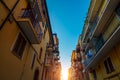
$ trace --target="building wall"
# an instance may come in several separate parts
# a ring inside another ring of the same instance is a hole
[[[41,69],[39,68],[41,68],[40,64],[38,60],[38,57],[36,53],[32,47],[31,46],[28,52],[28,54],[26,58],[26,63],[24,65],[22,76],[22,80],[33,80],[34,78],[36,68],[37,69],[39,70],[39,80],[41,80],[40,75]],[[33,66],[33,68],[30,66],[32,66],[33,58],[34,54],[36,56],[35,59]]]
[[[97,76],[97,80],[108,80],[106,79],[115,80],[119,80],[120,78],[120,67],[119,69],[120,63],[119,65],[120,59],[120,53],[119,55],[120,49],[120,43],[117,45],[108,52],[108,56],[107,54],[106,57],[100,61],[97,65],[98,66],[92,67],[95,69]],[[106,70],[104,64],[104,60],[108,57],[110,57],[115,70],[112,72],[108,74],[107,75]],[[90,80],[94,80],[93,75],[94,74],[90,73],[89,72]]]
[[[120,20],[119,13],[120,15],[118,8],[119,10],[119,0],[113,1],[115,0],[110,0],[98,1],[92,0],[90,6],[89,10],[88,11],[88,17],[86,19],[83,30],[82,39],[83,44],[87,44],[87,47],[83,45],[83,57],[86,56],[88,56],[88,50],[91,50],[92,54],[92,57],[90,58],[86,58],[86,60],[83,60],[84,68],[85,68],[84,71],[88,71],[89,76],[90,80],[120,80],[120,67],[119,69],[120,63],[119,65],[120,61],[120,43],[118,38],[116,39],[113,38],[113,35],[116,36],[120,34],[114,34],[119,28]],[[103,51],[106,46],[106,44],[108,45],[110,44],[111,48],[108,47],[108,50],[110,51],[104,50],[108,52],[106,53]],[[110,43],[108,43],[106,43],[110,41],[110,39],[114,39],[114,41]],[[97,58],[102,58],[98,61],[97,63]],[[89,29],[87,29],[86,25],[88,25]],[[100,54],[101,54],[101,56],[97,56]],[[108,70],[106,69],[108,66]],[[114,45],[111,44],[114,43]],[[97,50],[96,51],[96,52],[93,51]],[[113,64],[113,68],[112,65],[112,63]],[[116,42],[118,41],[119,43]],[[109,57],[109,62],[108,60]],[[95,64],[92,63],[94,63],[95,61]],[[107,67],[104,66],[106,65]],[[95,75],[96,73],[96,77]],[[94,59],[94,62],[93,61]],[[111,68],[112,67],[112,70]]]
[[[104,0],[103,2],[102,0],[102,6],[100,6],[100,8],[98,16],[101,17],[101,15],[102,15],[105,8],[108,2],[108,0]]]
[[[19,0],[19,1],[13,12],[13,14],[16,20],[18,20],[22,14],[21,15],[21,10],[23,7],[23,9],[27,7],[28,4],[26,0]]]
[[[54,80],[61,80],[60,76],[61,78],[61,63],[59,61],[57,65],[55,65],[55,70],[56,68],[54,75]]]
[[[45,57],[46,51],[46,46],[48,42],[49,44],[49,34],[48,29],[46,33],[44,40],[43,38],[42,41],[40,45],[40,46],[43,50],[41,55],[41,59],[39,59],[41,64],[41,71],[40,76],[42,79],[43,74],[42,76],[43,72],[44,62],[44,60],[46,56]],[[39,55],[40,57],[40,54]]]
[[[21,72],[23,68],[24,63],[25,64],[27,54],[28,52],[29,46],[28,42],[23,53],[23,55],[22,59],[20,59],[13,54],[12,49],[12,48],[14,44],[14,42],[17,36],[20,31],[18,27],[14,21],[13,21],[11,24],[8,20],[0,31],[0,38],[1,36],[0,41],[0,50],[1,48],[0,53],[1,53],[0,56],[0,60],[1,58],[0,62],[1,64],[0,69],[1,73],[0,71],[0,76],[1,80],[11,79],[12,80],[12,79],[17,80],[20,78]]]
[[[4,15],[0,15],[0,27],[7,16],[8,14],[8,10],[4,8],[6,7],[0,2],[0,10],[1,10],[0,14],[2,14]],[[5,14],[3,14],[3,13],[4,13]]]
[[[71,80],[71,68],[69,68],[68,71],[68,80]]]
[[[13,0],[9,1],[8,0],[4,0],[4,1],[9,8],[10,9],[12,9],[14,5],[17,0]]]
[[[44,66],[44,61],[46,50],[46,46],[50,39],[50,35],[51,35],[49,31],[51,30],[47,29],[46,30],[45,37],[43,38],[42,36],[42,40],[40,44],[33,44],[29,43],[29,42],[20,29],[16,22],[21,14],[21,10],[22,8],[26,8],[28,4],[26,0],[19,0],[18,4],[17,5],[13,11],[11,16],[9,18],[5,23],[1,29],[1,25],[9,13],[9,10],[11,10],[17,1],[15,0],[4,0],[5,4],[7,5],[8,9],[0,2],[0,34],[0,66],[0,80],[33,80],[36,68],[39,72],[39,80],[41,80],[43,68]],[[13,47],[19,33],[23,34],[22,35],[25,39],[27,43],[24,50],[23,55],[21,59],[16,56],[12,51]],[[41,22],[40,23],[42,28],[42,32],[44,32],[45,28],[45,23],[46,23],[45,21],[43,26]],[[31,66],[33,61],[33,57],[34,53],[36,55],[34,63],[32,69]],[[42,48],[41,58],[39,60],[40,53],[40,49]],[[50,27],[49,25],[48,27]]]
[[[118,75],[120,75],[120,69],[119,66],[120,66],[119,61],[120,63],[120,53],[119,55],[120,49],[120,42],[119,44],[114,47],[116,48],[110,49],[112,50],[108,53],[111,55],[107,55],[111,57],[111,60],[113,64],[113,66],[115,70],[114,72],[113,70],[113,72],[109,74],[105,74],[105,78],[111,76],[113,76],[113,79],[111,77],[111,80],[118,80],[120,79],[120,76],[118,78]]]
[[[0,50],[1,48],[0,53],[1,53],[0,58],[1,59],[0,62],[1,63],[0,70],[1,71],[0,74],[0,79],[3,80],[9,80],[7,79],[13,80],[11,79],[17,80],[21,79],[22,80],[33,80],[34,74],[35,69],[38,67],[40,67],[40,65],[37,60],[37,55],[32,47],[31,46],[27,41],[27,44],[24,51],[22,58],[23,59],[20,59],[15,55],[14,54],[12,51],[12,48],[19,32],[21,32],[20,30],[14,21],[11,23],[8,22],[10,21],[7,21],[2,29],[1,28],[0,35]],[[35,53],[36,55],[35,63],[33,69],[31,69],[31,66],[33,57],[33,53]]]

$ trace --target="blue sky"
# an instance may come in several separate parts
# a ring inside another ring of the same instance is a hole
[[[86,19],[88,9],[90,1],[91,0],[47,0],[48,10],[51,24],[53,33],[57,33],[57,35],[59,39],[59,43],[60,57],[61,57],[60,59],[62,64],[62,68],[63,70],[67,70],[70,67],[71,63],[71,57],[72,49],[73,51],[76,47],[77,41],[78,43],[78,38],[82,31],[85,19]]]

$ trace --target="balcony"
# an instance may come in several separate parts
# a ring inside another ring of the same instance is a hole
[[[57,49],[52,51],[54,52],[52,53],[59,54],[59,50]]]
[[[47,52],[51,52],[52,54],[53,50],[53,46],[50,42],[48,45],[47,43],[47,48],[46,46]]]
[[[47,60],[45,64],[45,67],[49,67],[52,66],[52,60]]]
[[[80,45],[77,45],[76,50],[77,53],[80,53],[81,49]]]
[[[82,59],[81,53],[77,53],[77,61],[81,61]]]
[[[101,3],[100,8],[98,14],[99,12],[98,16],[101,17],[106,6],[108,2],[108,0],[105,0],[101,1]]]
[[[96,15],[99,8],[101,4],[102,0],[91,0],[90,6],[88,14],[89,18],[88,16],[88,21],[93,22],[95,15]]]
[[[92,37],[91,37],[94,31],[94,29],[95,29],[97,24],[99,20],[98,14],[96,14],[96,16],[94,18],[93,22],[89,25],[90,29],[89,35],[91,40]]]
[[[107,28],[103,35],[104,40],[106,41],[111,35],[118,27],[120,23],[120,21],[117,14],[115,15],[114,16],[110,22],[108,26],[108,30]]]
[[[33,9],[22,9],[21,14],[17,20],[18,23],[20,28],[21,29],[28,39],[32,44],[39,44],[42,38],[42,32],[38,19],[37,21],[37,17],[36,19],[34,13],[32,10]]]
[[[94,52],[94,44],[92,40],[90,40],[87,44],[85,48],[85,53],[86,55],[89,50],[93,50]]]
[[[107,22],[110,18],[118,4],[119,4],[119,0],[109,0],[104,2],[102,7],[101,7],[99,12],[98,10],[98,16],[99,18],[95,28],[91,37],[98,36],[100,35]]]
[[[33,12],[37,13],[37,17],[39,21],[42,21],[42,18],[40,10],[39,6],[40,8],[40,2],[37,0],[27,0],[29,7],[30,7],[35,11]]]
[[[108,51],[110,51],[116,44],[117,46],[117,42],[118,44],[120,40],[119,35],[120,37],[120,26],[118,23],[117,28],[115,28],[115,31],[113,28],[112,33],[106,41],[103,40],[103,36],[101,36],[97,39],[96,40],[98,41],[95,41],[96,52],[97,53],[92,56],[92,57],[85,61],[85,67],[86,65],[85,70],[87,70],[96,65],[101,59],[101,58],[105,57],[106,54],[107,56]],[[114,27],[113,25],[112,27]],[[108,29],[110,29],[109,27]]]
[[[45,66],[48,67],[52,66],[53,64],[53,56],[48,54],[46,57]]]
[[[61,58],[59,56],[55,56],[54,59],[56,61],[57,61]]]
[[[59,55],[59,47],[55,45],[54,44],[54,48],[53,53],[57,54],[58,53]]]
[[[83,66],[82,63],[78,63],[78,69],[82,71],[83,70]]]
[[[89,58],[86,60],[85,60],[83,64],[84,64],[85,68],[86,71],[88,69],[86,68],[89,64],[90,63],[94,56],[90,58]]]
[[[97,40],[93,42],[95,42],[94,46],[95,45],[96,52],[98,52],[103,45],[104,45],[105,41],[103,40],[103,36],[101,35],[100,34],[99,38],[95,39]]]
[[[54,57],[55,56],[59,56],[59,51],[57,50],[53,50]]]
[[[120,34],[120,26],[119,13],[117,12],[115,13],[113,14],[112,19],[109,20],[109,24],[108,22],[105,30],[104,28],[104,32],[101,32],[104,34],[99,34],[99,36],[96,36],[94,39],[94,36],[91,40],[93,41],[96,51],[96,54],[91,57],[93,58],[88,59],[85,63],[86,68],[84,69],[87,70],[92,67],[96,65],[99,60],[105,56],[106,54],[107,56],[108,51],[110,51],[120,40],[119,38]],[[115,10],[117,11],[117,9]],[[119,10],[119,7],[118,8]]]
[[[93,58],[95,54],[94,51],[93,51],[89,49],[86,54],[87,55],[87,59],[83,61],[85,62],[83,63],[85,67],[88,66],[88,65],[91,61]]]

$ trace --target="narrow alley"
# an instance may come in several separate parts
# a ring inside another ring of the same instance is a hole
[[[120,22],[120,0],[0,0],[0,80],[120,80]]]

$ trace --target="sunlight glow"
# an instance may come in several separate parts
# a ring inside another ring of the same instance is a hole
[[[68,80],[68,70],[62,70],[61,79],[62,80]]]

